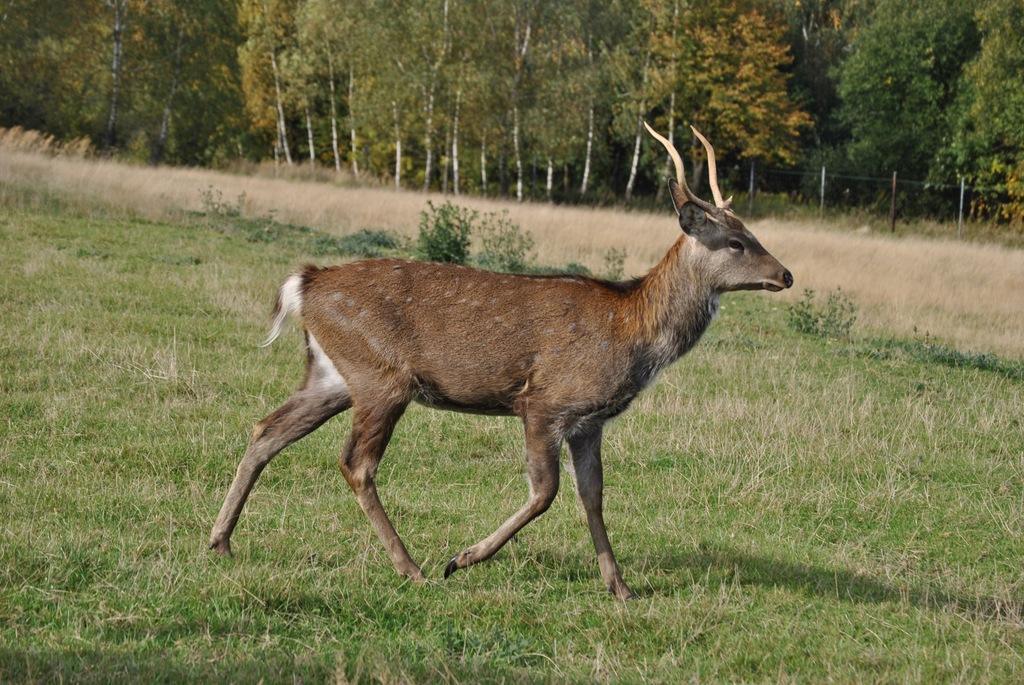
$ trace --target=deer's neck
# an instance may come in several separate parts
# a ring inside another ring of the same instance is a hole
[[[718,312],[719,295],[706,281],[689,257],[688,238],[677,241],[661,261],[645,276],[636,292],[633,304],[640,330],[638,340],[657,359],[660,369],[674,361],[687,352],[697,343]]]

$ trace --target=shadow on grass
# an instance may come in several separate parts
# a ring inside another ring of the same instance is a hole
[[[648,563],[660,570],[670,573],[688,569],[698,576],[709,572],[709,582],[737,582],[741,585],[784,588],[853,603],[903,603],[926,610],[948,612],[975,620],[1024,623],[1024,598],[971,596],[950,592],[924,584],[903,586],[851,571],[793,562],[767,556],[756,556],[723,546],[704,543],[694,552],[677,552],[649,558]]]

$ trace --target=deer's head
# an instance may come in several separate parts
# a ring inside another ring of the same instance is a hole
[[[704,136],[691,126],[694,133],[702,143],[708,155],[709,184],[714,198],[713,204],[700,199],[687,187],[682,159],[673,145],[645,123],[646,128],[667,150],[675,165],[676,179],[669,179],[670,194],[683,231],[692,241],[683,252],[696,267],[713,292],[763,289],[777,292],[793,285],[793,276],[760,243],[730,208],[732,197],[723,200],[718,184],[716,162],[713,148]]]

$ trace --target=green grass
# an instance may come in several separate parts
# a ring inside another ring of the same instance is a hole
[[[440,581],[449,555],[488,534],[526,499],[516,421],[411,409],[399,426],[379,473],[382,498],[415,558],[433,580],[421,588],[398,578],[336,467],[349,421],[343,416],[278,456],[258,482],[234,537],[235,558],[219,559],[206,550],[207,537],[253,424],[285,399],[303,376],[301,338],[293,329],[268,349],[259,349],[276,285],[296,262],[317,258],[319,235],[269,224],[263,240],[232,227],[236,216],[188,217],[177,223],[151,223],[122,211],[9,190],[1,192],[0,329],[0,682],[15,682],[616,682],[1012,682],[1024,678],[1024,385],[1019,361],[961,355],[930,342],[877,339],[840,342],[796,333],[787,324],[787,307],[766,293],[728,296],[704,343],[675,366],[605,433],[606,516],[623,573],[641,599],[623,605],[604,593],[583,515],[567,478],[553,507],[489,562]]]

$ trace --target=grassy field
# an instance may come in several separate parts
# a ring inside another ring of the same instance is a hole
[[[262,232],[228,214],[146,213],[114,197],[92,200],[29,177],[0,186],[0,304],[0,682],[721,682],[1020,682],[1024,677],[1024,370],[1019,353],[998,357],[873,324],[846,342],[797,332],[788,325],[793,301],[763,294],[730,295],[702,345],[676,365],[605,433],[606,517],[623,572],[640,600],[620,604],[603,591],[583,514],[567,479],[552,508],[489,562],[441,581],[449,555],[489,533],[525,500],[520,430],[514,421],[411,409],[399,427],[380,470],[381,497],[414,556],[433,580],[420,588],[397,577],[336,466],[349,419],[341,417],[279,456],[262,475],[233,539],[235,558],[219,559],[205,549],[209,531],[253,424],[289,395],[304,371],[300,336],[292,329],[268,349],[259,349],[275,287],[294,263],[326,260],[319,234],[264,222]],[[791,239],[781,226],[766,243],[800,278]],[[964,320],[981,332],[990,321],[961,308]],[[869,308],[841,281],[860,313]]]

